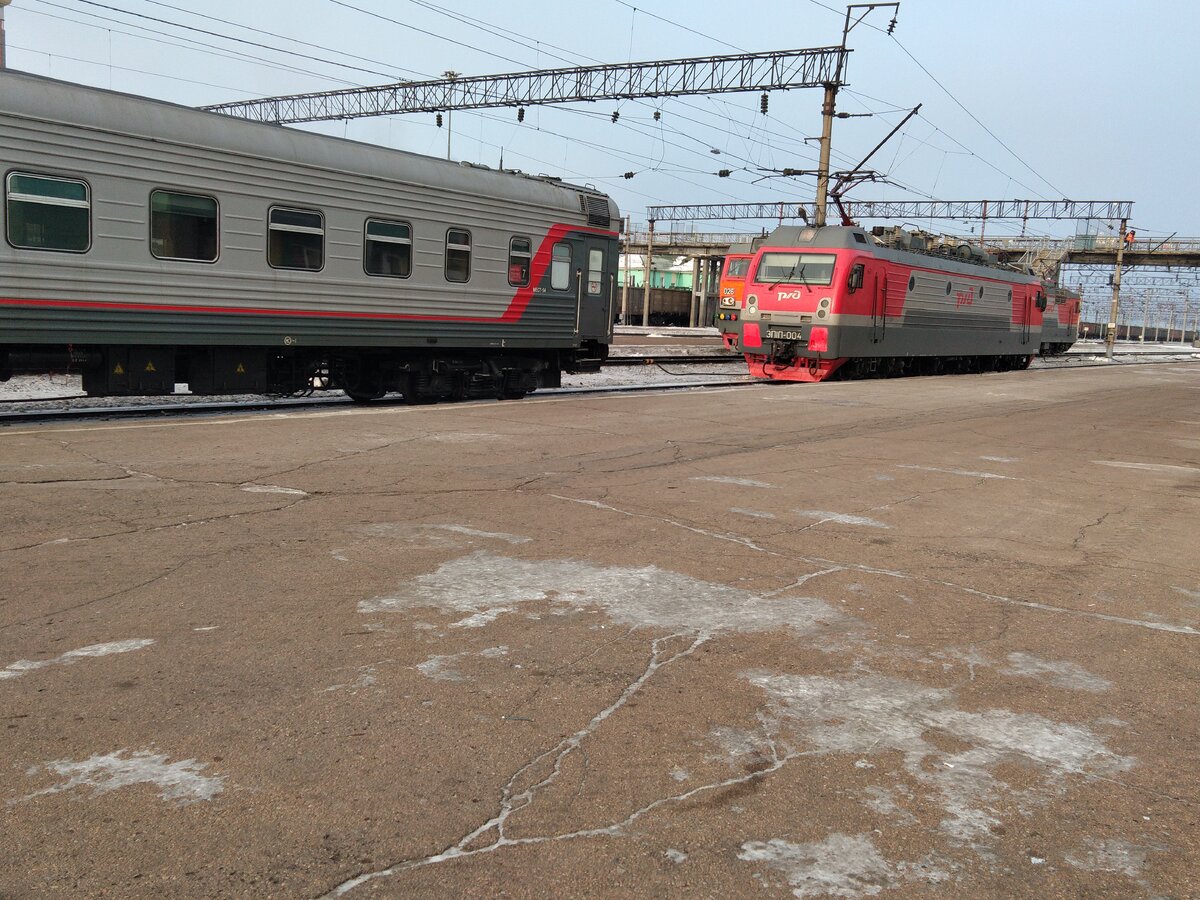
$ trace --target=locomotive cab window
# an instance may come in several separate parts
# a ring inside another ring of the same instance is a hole
[[[268,263],[271,267],[315,271],[324,268],[324,231],[322,214],[315,211],[276,207],[269,211]]]
[[[448,282],[465,283],[470,279],[471,249],[471,233],[465,230],[452,228],[447,231],[446,238],[445,277]]]
[[[151,193],[150,206],[150,245],[152,255],[160,259],[185,260],[212,262],[218,258],[218,202],[211,197],[156,190]]]
[[[90,188],[84,181],[14,172],[6,178],[7,239],[16,248],[76,252],[86,252],[90,246]]]
[[[411,276],[412,256],[412,229],[408,223],[367,218],[365,226],[364,249],[364,269],[368,275],[407,278]]]
[[[565,242],[560,242],[555,244],[552,250],[551,275],[551,290],[564,291],[570,288],[570,280],[572,260],[572,253],[571,246]]]
[[[749,270],[750,258],[732,260],[729,265],[726,274],[730,278],[744,278]]]
[[[588,259],[587,290],[589,295],[599,295],[602,291],[602,285],[604,262],[604,251],[598,248],[589,250]]]
[[[514,237],[510,241],[510,248],[508,266],[508,282],[510,286],[519,287],[527,286],[530,281],[530,271],[532,252],[530,238]]]
[[[754,281],[771,285],[780,284],[798,284],[808,286],[828,286],[832,284],[833,274],[836,258],[834,254],[783,252],[765,252],[762,256],[755,274]]]

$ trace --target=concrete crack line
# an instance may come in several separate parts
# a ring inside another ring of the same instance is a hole
[[[210,553],[199,556],[190,557],[174,565],[165,571],[151,577],[137,584],[122,588],[109,594],[66,607],[54,610],[40,615],[34,618],[42,619],[71,612],[127,594],[145,588],[171,576],[192,562],[197,562],[219,555],[215,553]],[[0,631],[15,627],[28,625],[36,619],[28,620],[0,624]]]
[[[1111,623],[1177,634],[1200,636],[1200,629],[1185,626],[1146,621],[997,595],[953,582],[855,563],[845,563],[823,558],[788,554],[764,547],[743,536],[711,531],[666,517],[624,510],[599,501],[550,494],[556,499],[581,504],[635,518],[644,518],[677,527],[718,540],[737,544],[758,552],[784,559],[803,562],[813,565],[833,567],[917,582],[937,585],[960,591],[979,598],[1016,607],[1094,619]]]
[[[595,715],[586,725],[520,767],[505,784],[501,793],[500,809],[495,815],[465,835],[444,851],[421,859],[403,861],[383,869],[358,875],[343,882],[321,896],[320,900],[341,896],[369,881],[389,877],[411,869],[494,851],[506,846],[563,839],[563,835],[513,839],[504,834],[506,822],[514,814],[531,805],[540,791],[555,782],[561,774],[566,759],[611,716],[625,706],[649,681],[659,669],[694,652],[711,638],[707,633],[694,638],[689,646],[670,655],[663,656],[665,643],[686,635],[673,634],[653,640],[651,657],[643,672],[623,690],[615,700]],[[514,794],[520,778],[536,766],[553,757],[550,773]],[[471,843],[493,831],[495,840],[483,846],[472,848]],[[638,811],[625,821],[631,822],[659,803]],[[580,832],[569,837],[586,837],[588,832]],[[609,833],[608,829],[600,829],[598,833]],[[620,828],[623,822],[609,828]]]

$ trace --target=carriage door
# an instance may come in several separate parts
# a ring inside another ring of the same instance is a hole
[[[876,268],[870,283],[871,297],[871,343],[877,343],[883,340],[886,319],[887,279],[886,269],[882,270]]]
[[[1023,308],[1023,312],[1021,324],[1021,345],[1029,344],[1030,336],[1030,326],[1032,315],[1033,295],[1024,291]]]
[[[584,252],[577,285],[577,308],[576,333],[586,338],[606,340],[612,329],[613,313],[612,304],[613,300],[615,273],[611,271],[613,263],[610,250],[610,242],[588,238],[584,242]]]

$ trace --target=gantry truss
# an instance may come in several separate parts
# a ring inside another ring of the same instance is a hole
[[[855,201],[842,199],[846,214],[855,219],[880,219],[1019,220],[1055,220],[1072,219],[1117,220],[1130,218],[1133,203],[1129,201],[1013,200],[925,201]],[[730,203],[648,207],[647,217],[651,222],[756,219],[779,220],[788,219],[815,220],[815,203]]]
[[[540,70],[486,76],[458,77],[273,97],[208,106],[207,110],[268,123],[293,123],[424,112],[502,107],[515,107],[612,99],[631,99],[819,87],[834,80],[848,51],[840,47],[816,48]]]

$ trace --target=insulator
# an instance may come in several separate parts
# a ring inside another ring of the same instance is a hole
[[[653,117],[654,121],[661,121],[661,112],[658,110],[654,110]]]
[[[436,114],[436,126],[439,128],[443,127],[443,117],[440,112]]]
[[[620,116],[619,111],[613,111],[611,116],[611,120],[614,124],[617,122]]]
[[[632,171],[624,173],[623,177],[627,180],[632,179],[636,173]]]
[[[768,111],[769,98],[767,92],[763,92],[760,98],[760,112],[765,115]]]
[[[731,169],[722,169],[717,172],[718,177],[725,178],[730,177],[731,173]]]
[[[519,123],[524,121],[525,115],[525,111],[524,107],[519,107],[517,113],[517,120]]]

